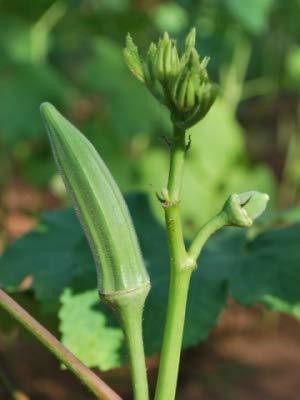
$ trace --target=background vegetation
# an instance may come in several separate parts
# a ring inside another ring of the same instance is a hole
[[[203,268],[195,275],[187,320],[185,347],[195,345],[207,337],[229,298],[246,305],[262,304],[300,318],[300,271],[299,228],[300,166],[299,100],[300,84],[300,3],[296,0],[253,0],[249,2],[237,0],[166,1],[126,0],[73,0],[26,2],[19,0],[1,0],[0,5],[0,247],[7,250],[0,259],[0,283],[49,327],[88,365],[106,371],[124,363],[123,335],[117,323],[98,303],[93,263],[83,235],[71,210],[48,211],[34,230],[7,248],[8,244],[34,226],[43,210],[67,205],[62,184],[57,175],[38,110],[40,103],[46,100],[55,104],[95,145],[127,197],[153,283],[153,290],[145,313],[145,336],[147,353],[152,355],[159,351],[164,315],[168,272],[165,239],[161,224],[162,216],[154,192],[165,185],[168,155],[165,137],[170,131],[169,116],[128,72],[121,55],[125,34],[129,31],[142,49],[166,30],[180,42],[192,25],[197,28],[199,54],[211,56],[208,69],[212,78],[220,84],[220,98],[204,120],[191,130],[192,145],[188,156],[183,193],[184,223],[187,237],[222,205],[228,194],[253,189],[269,193],[272,199],[269,214],[246,234],[238,230],[228,230],[210,241],[202,257]],[[7,394],[10,364],[8,360],[17,328],[1,313],[3,368],[2,392]],[[190,393],[183,389],[180,398],[199,399],[199,387],[208,386],[197,378],[198,388]],[[31,398],[64,399],[49,388],[44,398],[33,392]],[[117,388],[122,380],[117,370],[109,377]],[[287,390],[282,397],[266,397],[272,399],[296,399]],[[211,399],[224,398],[210,390]],[[11,378],[22,386],[22,371],[19,378]],[[78,400],[89,396],[80,394]]]

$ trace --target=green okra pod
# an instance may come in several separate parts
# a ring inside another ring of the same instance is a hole
[[[149,278],[144,264],[135,232],[127,206],[117,185],[103,161],[91,143],[66,119],[49,102],[41,105],[41,111],[48,133],[55,159],[67,189],[71,197],[82,225],[91,247],[97,268],[99,292],[103,296],[111,297],[116,294],[135,290],[145,286],[149,286]]]
[[[100,296],[117,311],[123,325],[130,357],[134,396],[135,400],[149,400],[142,332],[142,317],[144,304],[150,287],[149,277],[144,264],[131,218],[125,202],[117,185],[103,161],[91,143],[67,120],[49,102],[41,105],[41,111],[48,133],[54,156],[66,187],[71,196],[74,205],[91,247],[97,268],[98,282]],[[133,55],[138,55],[133,48]]]

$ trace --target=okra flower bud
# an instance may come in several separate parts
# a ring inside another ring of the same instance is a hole
[[[209,59],[205,56],[201,61],[199,55],[195,47],[195,40],[196,32],[194,27],[186,38],[184,52],[179,56],[175,40],[172,40],[166,32],[156,45],[154,42],[150,44],[146,58],[143,60],[140,56],[137,49],[130,36],[127,37],[126,46],[124,52],[126,61],[130,69],[138,79],[142,80],[153,95],[163,104],[168,107],[171,113],[171,117],[174,124],[183,129],[189,128],[203,118],[209,110],[215,100],[217,93],[217,86],[210,82],[207,71],[207,66]]]
[[[224,206],[223,211],[225,213],[227,221],[227,225],[237,226],[242,227],[250,227],[253,223],[253,221],[257,218],[263,213],[266,208],[269,198],[267,194],[254,191],[251,191],[238,194],[233,194],[229,197]]]
[[[175,41],[170,39],[168,34],[166,32],[161,40],[159,40],[157,48],[153,62],[153,67],[154,77],[163,85],[167,85],[170,80],[177,74],[179,66],[179,58],[177,50]]]
[[[171,98],[176,110],[173,113],[173,120],[175,124],[183,128],[188,128],[196,123],[205,116],[208,111],[215,100],[217,93],[217,85],[213,84],[209,81],[208,74],[206,69],[209,59],[205,58],[200,62],[199,56],[195,48],[190,48],[191,44],[189,40],[189,47],[187,47],[188,57],[183,68],[173,83],[171,91]]]
[[[101,296],[111,301],[115,296],[144,288],[147,293],[149,289],[149,278],[143,261],[135,232],[128,209],[117,185],[103,161],[91,143],[67,120],[50,104],[44,103],[41,107],[41,111],[48,133],[56,163],[69,193],[92,250],[97,269],[99,291]]]

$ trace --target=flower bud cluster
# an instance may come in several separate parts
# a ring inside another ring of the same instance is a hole
[[[156,43],[151,43],[148,50],[146,58],[143,60],[140,56],[137,48],[134,44],[129,34],[128,36],[124,53],[126,61],[130,69],[137,78],[144,82],[152,94],[163,104],[169,108],[174,124],[183,129],[188,128],[195,124],[206,115],[215,100],[217,93],[217,85],[213,84],[209,79],[207,71],[207,66],[209,59],[206,57],[201,60],[199,55],[195,47],[195,40],[196,32],[193,28],[185,40],[185,46],[183,54],[180,56],[176,45],[176,41],[170,38],[166,32],[156,45]]]

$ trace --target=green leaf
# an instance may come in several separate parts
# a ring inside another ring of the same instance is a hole
[[[60,327],[63,342],[90,366],[108,369],[126,362],[122,332],[110,309],[98,301],[95,269],[92,256],[76,218],[69,210],[47,213],[47,225],[43,224],[43,233],[32,233],[15,242],[0,260],[0,278],[1,286],[9,286],[11,290],[17,289],[22,278],[31,271],[34,278],[33,288],[43,303],[54,302],[55,297],[61,292]],[[188,306],[184,339],[184,347],[195,345],[208,336],[225,304],[229,292],[240,304],[250,305],[258,302],[274,309],[299,317],[300,291],[300,253],[299,249],[300,223],[288,226],[269,230],[255,236],[244,230],[227,228],[209,240],[201,255],[198,268],[193,274]],[[147,355],[160,351],[165,315],[169,274],[169,264],[165,233],[164,229],[152,215],[147,196],[140,194],[127,196],[127,200],[138,235],[143,254],[152,282],[152,289],[146,303],[144,318],[144,334]],[[69,257],[68,269],[64,269],[67,253]],[[52,273],[47,274],[51,259]],[[23,250],[17,252],[23,242]],[[92,347],[98,351],[91,351]]]
[[[292,307],[300,303],[300,254],[299,247],[300,223],[288,227],[272,229],[263,233],[252,240],[246,238],[242,248],[237,251],[233,263],[229,279],[231,292],[234,298],[242,304],[248,305],[258,302],[269,304],[276,310],[276,298],[279,303],[284,302]]]
[[[224,306],[229,290],[237,301],[243,304],[250,304],[261,302],[276,309],[295,315],[298,308],[299,301],[300,257],[296,242],[300,232],[300,224],[295,226],[265,233],[257,237],[253,240],[247,239],[247,235],[241,230],[229,228],[209,241],[202,254],[199,263],[199,269],[195,271],[192,280],[187,313],[184,341],[184,348],[194,345],[205,339],[213,327],[220,312]],[[130,196],[129,202],[145,259],[152,281],[152,289],[146,305],[144,317],[144,335],[147,355],[151,355],[160,349],[166,306],[168,282],[168,258],[164,230],[153,218],[149,210],[146,197],[141,196]],[[293,269],[293,273],[285,278],[287,292],[280,292],[275,288],[284,280],[273,267],[273,257],[280,255],[279,259],[285,257],[285,243],[292,239],[293,252],[289,249],[290,257],[287,264],[282,263],[282,275],[288,264]],[[78,335],[82,338],[87,334],[86,340],[90,342],[92,336],[96,340],[96,334],[90,331],[86,332],[79,331]],[[72,333],[71,324],[68,329],[64,329],[63,334],[64,342]],[[261,244],[267,240],[269,244],[265,249],[267,256],[261,253]],[[82,270],[82,277],[75,280],[77,289],[80,293],[78,285],[84,277]],[[122,343],[120,337],[120,342],[115,344],[115,351],[119,350]],[[80,248],[81,257],[84,257],[84,249]],[[257,295],[263,289],[264,297]],[[86,255],[84,259],[86,267],[88,261]],[[248,272],[252,278],[248,279]],[[256,273],[250,273],[254,269]],[[250,299],[249,294],[253,295]]]
[[[267,27],[268,17],[274,0],[253,0],[249,1],[233,0],[226,0],[226,4],[229,10],[233,16],[237,18],[242,25],[248,30],[253,33],[260,33]]]
[[[64,288],[69,285],[72,279],[76,274],[76,269],[74,266],[74,255],[75,247],[82,236],[82,231],[74,213],[70,208],[66,210],[45,212],[40,222],[34,230],[13,243],[6,251],[0,259],[0,286],[12,292],[17,292],[22,282],[26,277],[33,281],[31,287],[35,292],[37,299],[42,302],[50,309],[57,304],[59,296]]]
[[[1,123],[0,130],[0,134],[8,143],[12,144],[21,139],[36,138],[40,136],[41,132],[41,125],[37,110],[41,102],[46,98],[54,101],[57,105],[62,103],[69,88],[66,82],[52,67],[43,65],[21,64],[17,66],[7,65],[5,73],[0,76],[0,119]],[[22,104],[22,112],[15,112],[19,104]]]
[[[59,314],[60,322],[60,329],[63,335],[63,342],[66,346],[69,349],[87,365],[99,367],[104,371],[115,367],[121,365],[121,357],[123,341],[123,333],[117,323],[109,316],[107,312],[103,311],[100,305],[99,297],[95,289],[75,294],[70,289],[66,289],[61,297],[62,306]]]

